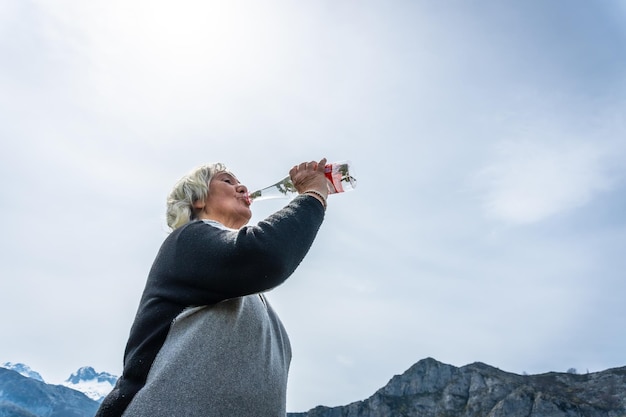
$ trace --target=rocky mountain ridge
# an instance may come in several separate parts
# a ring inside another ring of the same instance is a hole
[[[365,400],[338,407],[319,406],[305,413],[288,413],[289,417],[503,417],[626,417],[626,366],[589,374],[559,373],[553,372],[537,375],[520,375],[509,373],[481,363],[475,363],[458,368],[429,358],[418,362],[401,375],[394,376],[387,385]]]
[[[384,386],[367,399],[338,407],[319,406],[307,412],[297,413],[288,413],[288,417],[626,417],[626,367],[614,368],[599,372],[583,374],[553,372],[536,375],[520,375],[506,372],[479,362],[461,367],[449,365],[428,358],[419,361],[405,372],[395,376]],[[99,404],[82,393],[64,386],[44,383],[38,374],[25,365],[15,367],[23,372],[25,376],[14,370],[0,368],[0,417],[93,417]],[[91,367],[84,367],[74,374],[66,382],[79,385],[88,381],[111,384],[115,377],[106,373],[96,373]]]
[[[18,372],[0,367],[0,417],[90,417],[94,416],[99,404],[80,392],[70,388],[60,385],[47,384],[43,381],[22,375]]]

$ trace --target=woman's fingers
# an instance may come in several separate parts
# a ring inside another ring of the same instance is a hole
[[[303,162],[295,166],[289,171],[293,184],[300,193],[308,190],[315,190],[322,193],[327,192],[325,173],[326,158],[322,158],[318,163],[317,161]]]
[[[298,165],[296,165],[290,170],[290,174],[298,172],[307,171],[315,171],[324,172],[324,170],[327,160],[325,157],[318,162],[317,161],[303,162]]]

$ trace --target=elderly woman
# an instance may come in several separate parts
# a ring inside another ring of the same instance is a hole
[[[172,232],[163,243],[151,269],[125,351],[123,373],[113,391],[105,398],[96,416],[203,417],[284,417],[286,413],[286,384],[291,355],[289,339],[281,322],[262,293],[282,284],[293,273],[308,251],[323,220],[326,204],[327,188],[324,170],[326,159],[316,162],[303,163],[290,169],[290,176],[299,195],[286,206],[257,225],[244,227],[251,217],[250,204],[245,186],[220,163],[201,167],[179,180],[168,198],[167,219]]]

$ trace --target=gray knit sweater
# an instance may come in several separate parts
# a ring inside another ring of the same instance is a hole
[[[291,354],[288,337],[279,319],[261,293],[278,285],[290,276],[308,252],[324,216],[323,206],[312,196],[299,196],[281,210],[255,226],[248,226],[236,231],[216,227],[201,221],[192,222],[172,232],[164,242],[153,264],[126,347],[123,373],[114,389],[103,402],[96,416],[153,417],[192,416],[285,417],[287,375]]]

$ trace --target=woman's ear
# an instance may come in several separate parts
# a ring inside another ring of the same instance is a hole
[[[193,208],[198,210],[202,210],[206,205],[206,204],[205,200],[196,200],[193,204]]]

